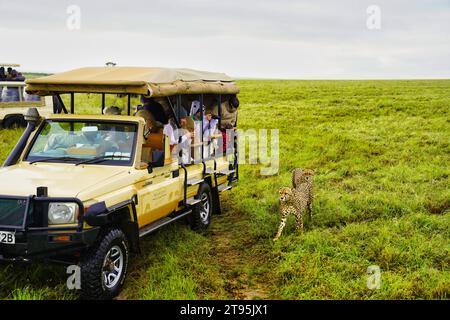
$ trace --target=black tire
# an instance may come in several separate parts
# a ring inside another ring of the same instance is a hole
[[[111,299],[118,295],[123,285],[127,271],[129,256],[129,248],[127,238],[121,229],[106,229],[99,238],[96,244],[85,253],[80,262],[81,274],[81,299],[102,300]],[[118,257],[115,262],[111,261],[113,257]],[[120,262],[120,252],[122,259]],[[115,269],[116,266],[120,272]],[[113,276],[114,280],[110,281]],[[115,263],[119,260],[117,265]]]
[[[26,126],[26,123],[23,117],[21,116],[10,116],[5,120],[3,124],[4,128],[9,129],[15,129],[22,128]]]
[[[211,190],[209,185],[205,183],[200,185],[198,193],[195,198],[202,200],[198,204],[194,205],[192,212],[190,216],[190,222],[192,230],[203,230],[207,228],[210,224],[213,207],[213,204]]]

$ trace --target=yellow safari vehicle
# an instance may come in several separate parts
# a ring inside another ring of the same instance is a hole
[[[183,69],[144,68],[132,67],[94,67],[80,69],[27,81],[27,93],[52,98],[54,113],[43,118],[36,108],[31,108],[25,117],[27,129],[0,169],[0,260],[8,262],[29,262],[40,259],[79,265],[81,277],[81,296],[90,299],[107,299],[118,295],[126,276],[130,253],[140,253],[140,238],[185,216],[194,229],[205,229],[210,223],[212,213],[220,213],[219,193],[230,189],[238,177],[236,138],[234,132],[236,126],[239,88],[227,75]],[[75,99],[81,93],[89,93],[89,97],[97,96],[103,114],[91,115],[75,115]],[[126,115],[118,115],[115,109],[105,105],[108,94],[126,98]],[[134,116],[132,102],[140,97],[142,104]]]
[[[25,127],[26,123],[24,119],[24,116],[30,107],[34,107],[38,108],[40,113],[45,115],[51,112],[50,108],[47,106],[51,105],[51,101],[42,97],[27,94],[24,89],[26,85],[24,81],[25,78],[19,74],[17,72],[14,68],[21,66],[17,64],[12,64],[0,63],[0,123],[3,128],[12,128]],[[11,76],[8,71],[12,72]]]

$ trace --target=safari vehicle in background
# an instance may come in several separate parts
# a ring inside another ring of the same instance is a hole
[[[211,214],[221,212],[219,195],[222,191],[229,190],[238,178],[236,139],[232,137],[226,148],[228,152],[221,154],[204,154],[205,143],[194,144],[190,147],[202,149],[199,157],[184,164],[171,150],[169,138],[161,132],[149,132],[145,118],[131,115],[131,101],[134,96],[157,98],[162,102],[166,101],[170,114],[179,127],[178,113],[192,100],[216,105],[219,116],[224,102],[240,90],[227,75],[181,69],[115,67],[85,68],[27,81],[27,92],[44,97],[52,97],[54,114],[42,118],[37,109],[30,109],[25,118],[28,124],[26,130],[0,170],[0,260],[11,262],[26,262],[41,259],[79,265],[81,273],[81,296],[90,299],[108,299],[118,295],[126,276],[130,253],[140,253],[139,239],[144,236],[170,223],[186,217],[193,229],[204,229],[210,224]],[[107,94],[127,96],[127,115],[75,115],[75,93],[100,94],[103,111]],[[70,105],[65,106],[62,95],[70,96]],[[211,141],[224,135],[211,135]],[[201,110],[201,121],[205,115]]]
[[[2,128],[11,128],[26,127],[26,122],[24,116],[30,107],[35,107],[39,110],[41,114],[48,114],[50,111],[48,107],[50,101],[42,97],[27,94],[24,89],[26,85],[24,81],[9,81],[0,77],[0,123]],[[0,63],[0,68],[15,67],[21,67],[17,64],[12,64]]]

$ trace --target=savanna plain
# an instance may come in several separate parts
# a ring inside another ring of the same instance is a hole
[[[237,82],[241,88],[238,127],[242,129],[279,129],[279,173],[271,176],[260,175],[261,165],[240,165],[240,179],[231,192],[222,193],[222,215],[213,216],[211,227],[203,233],[193,232],[184,221],[168,226],[142,240],[142,255],[133,257],[123,291],[117,299],[449,299],[450,292],[450,80],[330,81],[242,80]],[[66,288],[65,267],[37,263],[31,266],[0,265],[0,299],[77,299],[77,293]],[[278,188],[291,185],[291,170],[297,167],[315,169],[315,200],[312,219],[306,219],[304,232],[296,232],[293,216],[278,243],[272,241],[280,220],[279,213]],[[23,130],[0,130],[0,161],[4,160],[19,138]],[[373,265],[380,266],[381,284],[379,289],[371,290],[367,287],[367,268]],[[98,97],[84,96],[77,99],[78,107],[87,112],[99,112],[90,106],[100,105]],[[106,101],[118,105],[122,101]]]

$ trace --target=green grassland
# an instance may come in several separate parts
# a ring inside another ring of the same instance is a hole
[[[27,72],[22,74],[24,75],[26,79],[36,78],[39,77],[47,76],[50,74],[46,73],[31,73]]]
[[[260,165],[241,165],[239,184],[230,192],[223,194],[223,215],[213,217],[211,228],[203,233],[192,232],[184,222],[169,226],[143,239],[143,255],[134,258],[120,299],[267,299],[449,299],[450,292],[450,80],[398,81],[271,81],[243,80],[238,82],[242,90],[238,124],[241,129],[280,129],[280,170],[277,176],[260,176]],[[66,271],[61,267],[39,265],[32,267],[0,266],[0,299],[74,299],[76,294],[65,289]],[[279,224],[277,191],[281,187],[290,185],[290,172],[295,167],[315,169],[315,204],[312,220],[306,219],[304,232],[296,232],[291,219],[279,242],[271,241]],[[2,162],[20,135],[20,131],[2,130],[0,134],[0,158]],[[381,267],[381,289],[368,290],[366,270],[371,264]],[[96,98],[76,100],[86,112]],[[106,101],[122,106],[124,102]]]

